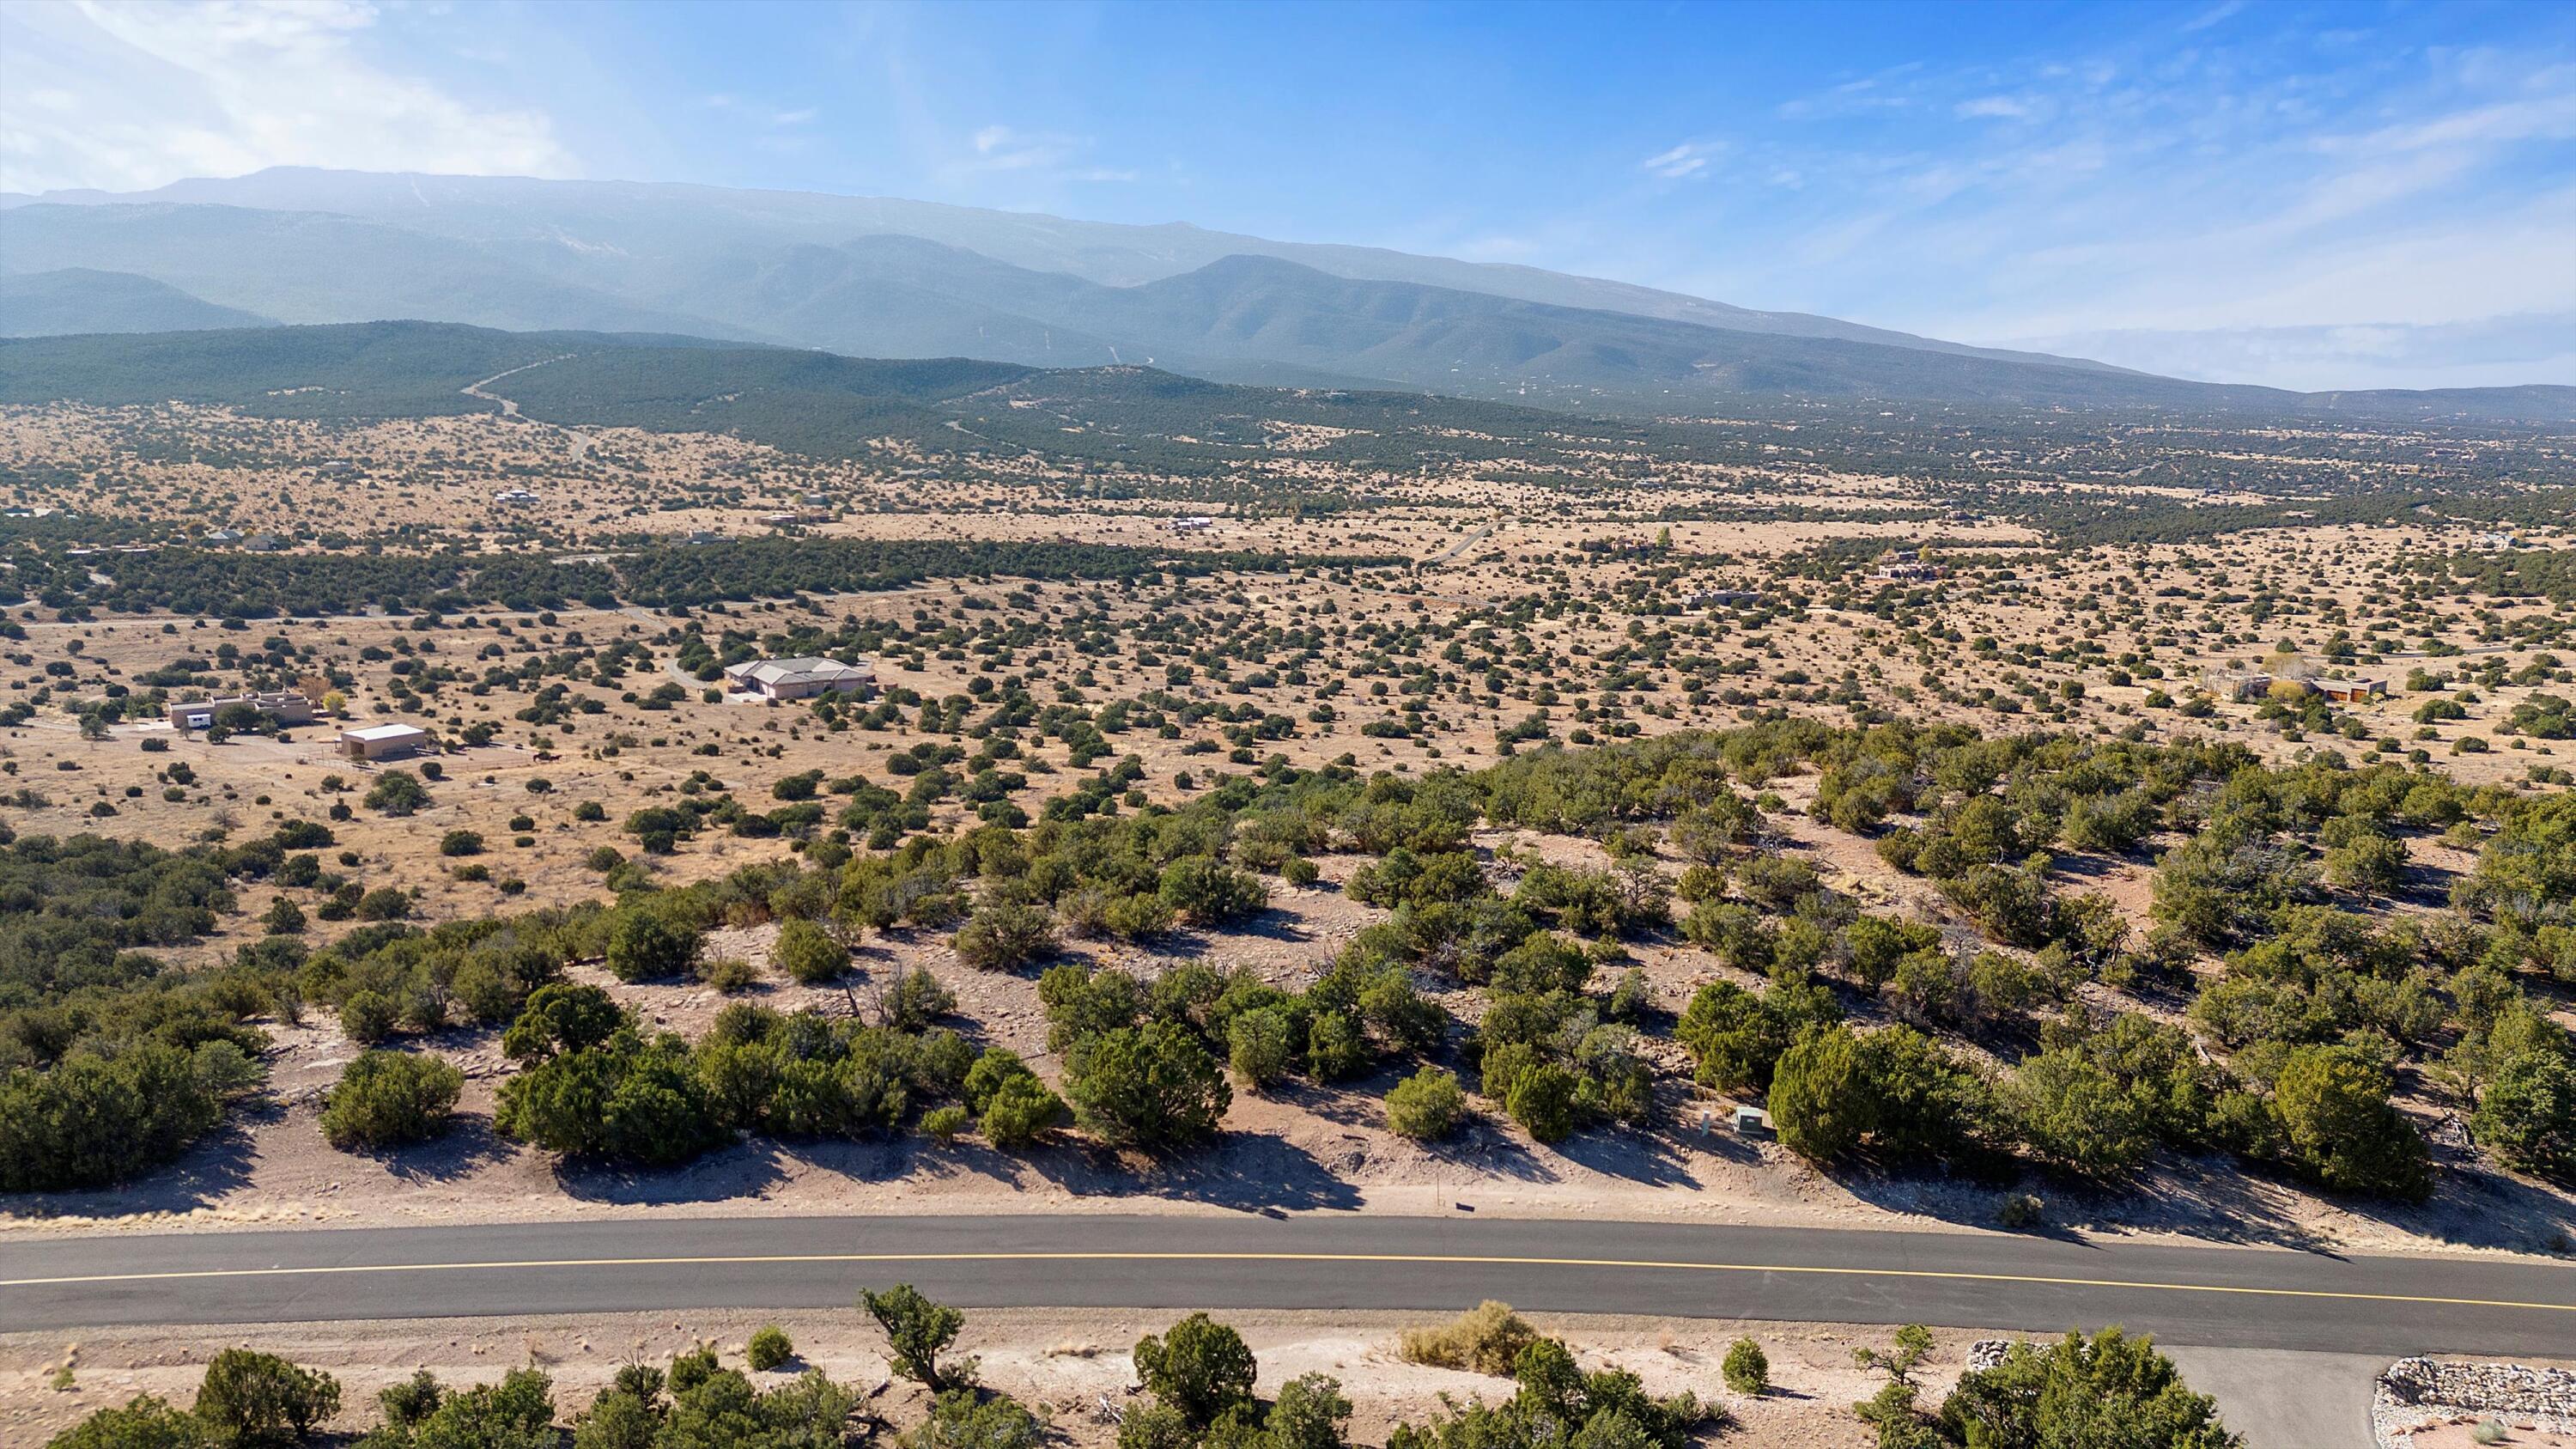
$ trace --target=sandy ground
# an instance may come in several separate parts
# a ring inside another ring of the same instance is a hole
[[[624,1361],[661,1361],[709,1340],[735,1368],[752,1329],[776,1322],[798,1345],[799,1362],[764,1379],[779,1381],[809,1365],[873,1391],[868,1410],[899,1428],[918,1421],[926,1410],[920,1389],[887,1373],[881,1333],[856,1310],[763,1315],[733,1311],[281,1325],[257,1330],[179,1328],[102,1333],[74,1344],[0,1333],[0,1443],[32,1445],[86,1414],[145,1392],[187,1402],[211,1353],[239,1342],[330,1371],[344,1382],[344,1429],[373,1420],[376,1391],[425,1367],[450,1384],[494,1380],[513,1367],[536,1366],[555,1379],[555,1402],[565,1418],[588,1403]],[[1728,1443],[1810,1449],[1863,1444],[1869,1432],[1848,1410],[1879,1381],[1852,1364],[1853,1347],[1887,1344],[1887,1330],[1869,1327],[1532,1314],[1541,1331],[1566,1339],[1587,1367],[1625,1366],[1658,1395],[1689,1391],[1735,1416]],[[1116,1423],[1102,1410],[1136,1402],[1130,1347],[1182,1315],[1167,1312],[971,1311],[959,1349],[980,1357],[982,1382],[1044,1409],[1066,1440],[1087,1448],[1113,1442]],[[1378,1313],[1217,1312],[1244,1334],[1260,1364],[1259,1391],[1268,1397],[1288,1380],[1314,1371],[1338,1377],[1354,1404],[1353,1441],[1378,1445],[1394,1423],[1435,1413],[1440,1397],[1501,1399],[1512,1392],[1508,1380],[1404,1363],[1396,1350],[1402,1329],[1435,1321],[1431,1316]],[[1749,1334],[1769,1357],[1773,1388],[1755,1399],[1728,1391],[1718,1369],[1728,1345]],[[1917,1375],[1932,1402],[1955,1381],[1974,1333],[1939,1330],[1935,1355]],[[74,1364],[74,1389],[48,1387],[66,1357]]]

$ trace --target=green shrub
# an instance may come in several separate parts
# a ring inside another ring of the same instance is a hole
[[[392,998],[379,992],[363,990],[351,994],[341,1004],[339,1016],[342,1031],[351,1041],[369,1047],[392,1036],[399,1019],[400,1007]]]
[[[1069,1117],[1065,1101],[1032,1074],[1025,1074],[1005,1080],[992,1094],[981,1115],[980,1129],[986,1140],[999,1149],[1016,1150],[1033,1144]]]
[[[1750,1337],[1740,1337],[1729,1347],[1722,1364],[1723,1378],[1729,1388],[1740,1394],[1751,1396],[1762,1394],[1768,1388],[1768,1359],[1758,1343]]]
[[[46,1071],[18,1067],[0,1077],[0,1160],[0,1192],[48,1191],[109,1185],[172,1158],[221,1119],[221,1104],[198,1080],[192,1055],[168,1044],[148,1043],[105,1057],[79,1049]]]
[[[1572,1134],[1576,1125],[1576,1104],[1580,1081],[1570,1069],[1557,1063],[1541,1061],[1519,1074],[1510,1089],[1506,1103],[1507,1112],[1540,1143],[1554,1143]]]
[[[892,1367],[898,1376],[914,1380],[935,1394],[973,1386],[977,1367],[974,1359],[947,1360],[942,1357],[964,1327],[963,1313],[928,1299],[908,1284],[898,1284],[884,1291],[863,1290],[859,1306],[875,1320],[888,1339]]]
[[[460,1069],[436,1057],[381,1049],[364,1051],[346,1067],[339,1082],[326,1094],[320,1120],[323,1134],[333,1147],[343,1151],[379,1149],[426,1140],[446,1132],[464,1080]]]
[[[47,1441],[46,1449],[216,1449],[216,1440],[204,1421],[154,1396],[142,1395],[121,1406],[99,1410]]]
[[[792,980],[807,986],[825,985],[837,980],[848,967],[849,951],[820,925],[810,920],[792,919],[782,926],[771,953],[773,963]]]
[[[1215,1137],[1232,1095],[1218,1066],[1189,1030],[1165,1021],[1141,1027],[1113,1030],[1082,1038],[1066,1054],[1066,1094],[1079,1125],[1108,1143],[1160,1150],[1196,1145]]]
[[[1391,1089],[1385,1102],[1389,1130],[1419,1141],[1438,1141],[1454,1133],[1465,1117],[1466,1095],[1454,1074],[1443,1068],[1426,1066]]]
[[[236,1348],[222,1351],[208,1364],[193,1411],[215,1434],[220,1444],[259,1445],[306,1439],[316,1427],[338,1414],[342,1388],[332,1376],[303,1368],[275,1355]]]
[[[2188,1446],[2192,1449],[2243,1449],[2243,1439],[2223,1427],[2211,1397],[2189,1391],[2170,1360],[2154,1351],[2152,1340],[2111,1328],[2089,1338],[2071,1333],[2051,1345],[2014,1344],[1998,1367],[1966,1373],[1939,1409],[1939,1443],[2009,1445],[2087,1445]]]
[[[1509,1376],[1521,1352],[1538,1339],[1536,1331],[1507,1304],[1488,1299],[1447,1324],[1434,1328],[1405,1329],[1399,1340],[1399,1354],[1405,1362],[1470,1371],[1495,1376]]]
[[[1200,1312],[1182,1319],[1161,1336],[1147,1334],[1136,1343],[1132,1356],[1141,1383],[1165,1405],[1179,1412],[1190,1424],[1204,1428],[1229,1408],[1250,1402],[1257,1370],[1254,1357],[1238,1332]]]
[[[746,1360],[751,1370],[763,1372],[774,1370],[790,1362],[796,1354],[789,1335],[775,1325],[765,1325],[751,1333],[746,1346]]]
[[[1257,1091],[1274,1085],[1287,1075],[1291,1062],[1291,1020],[1286,1010],[1275,1005],[1237,1013],[1227,1024],[1230,1066],[1237,1077],[1247,1086]]]
[[[606,966],[620,981],[635,982],[665,979],[685,974],[696,959],[701,941],[694,930],[669,923],[653,912],[632,906],[618,910],[608,933]]]

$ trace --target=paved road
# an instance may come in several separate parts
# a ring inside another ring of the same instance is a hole
[[[1991,1234],[1924,1234],[1598,1222],[1380,1217],[1190,1218],[1089,1216],[665,1219],[423,1228],[32,1238],[0,1243],[0,1325],[47,1330],[141,1323],[261,1322],[717,1307],[826,1307],[850,1303],[860,1287],[906,1280],[961,1306],[1346,1308],[1452,1310],[1495,1296],[1526,1309],[2053,1330],[2118,1322],[2173,1344],[2390,1354],[2430,1350],[2506,1354],[2563,1351],[2576,1337],[2576,1267],[2527,1259],[2342,1258],[2277,1250],[2137,1246]]]

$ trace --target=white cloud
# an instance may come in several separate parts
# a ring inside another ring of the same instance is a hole
[[[1084,138],[1053,132],[1023,132],[1006,125],[995,124],[979,129],[971,138],[974,155],[970,169],[997,171],[1016,171],[1055,168],[1068,162],[1090,143]]]
[[[1720,148],[1712,143],[1685,142],[1640,162],[1641,169],[1661,178],[1671,180],[1687,179],[1704,174]]]
[[[379,65],[367,43],[380,13],[364,0],[201,0],[188,4],[82,0],[75,4],[0,7],[0,61],[12,79],[0,89],[0,189],[38,190],[62,187],[147,188],[190,176],[238,174],[276,165],[479,174],[570,175],[577,169],[546,113],[529,107],[477,105],[420,76]]]
[[[1989,95],[1960,102],[1955,109],[1955,114],[1962,118],[2024,119],[2033,113],[2033,107],[2026,101],[2008,95]]]

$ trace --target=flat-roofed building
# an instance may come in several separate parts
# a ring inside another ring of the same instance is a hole
[[[339,750],[347,758],[372,761],[407,756],[425,747],[429,741],[428,732],[420,727],[399,723],[389,723],[346,730],[339,737]]]
[[[737,690],[776,700],[805,698],[828,693],[856,694],[869,692],[876,686],[873,664],[865,660],[853,665],[817,656],[751,661],[728,667],[724,674]]]

